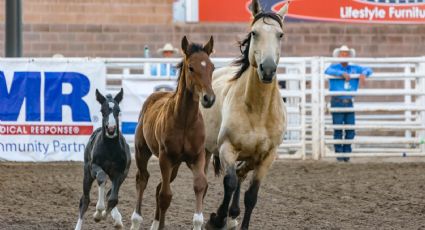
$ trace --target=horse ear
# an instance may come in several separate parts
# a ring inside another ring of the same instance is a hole
[[[209,55],[213,52],[214,41],[213,36],[211,36],[208,42],[208,43],[203,46],[203,50]]]
[[[122,87],[120,91],[114,98],[114,99],[118,104],[122,101],[123,97],[123,89]]]
[[[187,56],[188,54],[187,50],[189,46],[189,42],[186,36],[185,35],[182,39],[181,46],[181,48],[184,54]]]
[[[103,104],[106,100],[104,96],[97,90],[99,89],[96,89],[96,100],[101,104]]]
[[[276,13],[282,17],[282,21],[283,21],[288,11],[289,6],[290,2],[289,0],[288,2]]]
[[[259,0],[252,0],[251,9],[253,17],[257,16],[256,15],[262,11],[261,6],[259,2]]]

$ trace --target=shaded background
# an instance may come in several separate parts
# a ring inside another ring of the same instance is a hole
[[[77,56],[104,57],[142,57],[145,44],[150,47],[152,55],[157,55],[155,51],[169,41],[175,46],[179,47],[181,37],[186,34],[194,41],[202,42],[206,41],[210,35],[214,35],[216,52],[215,57],[231,57],[239,54],[239,50],[236,46],[236,41],[242,38],[248,30],[249,23],[173,23],[173,0],[122,0],[118,1],[92,0],[23,0],[23,57],[48,57],[58,53],[71,57]],[[371,57],[410,56],[423,56],[425,52],[425,25],[346,24],[342,23],[318,22],[286,22],[286,38],[282,46],[283,56],[330,56],[333,49],[342,44],[347,44],[356,48],[358,56]],[[4,56],[4,40],[5,0],[0,0],[0,56]]]

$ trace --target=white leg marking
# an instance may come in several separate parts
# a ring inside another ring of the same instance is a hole
[[[159,221],[158,220],[154,220],[151,226],[150,230],[158,230],[159,228]]]
[[[202,213],[195,213],[193,217],[193,226],[194,224],[193,230],[202,230],[202,226],[204,222],[204,218]]]
[[[96,211],[93,215],[95,221],[100,221],[102,218],[102,212],[105,208],[105,183],[103,183],[103,184],[99,186],[98,191],[98,201],[96,205]]]
[[[83,221],[83,220],[79,218],[75,228],[75,230],[81,230],[82,225]]]
[[[230,217],[228,217],[227,220],[227,229],[234,229],[236,230],[238,226],[238,222],[236,218],[234,219]]]
[[[116,228],[123,228],[122,217],[117,208],[118,207],[114,207],[111,211],[111,215],[114,220],[114,225],[112,225]]]
[[[131,217],[131,220],[132,224],[130,230],[137,230],[139,229],[141,224],[143,221],[143,220],[142,216],[141,216],[134,211]]]

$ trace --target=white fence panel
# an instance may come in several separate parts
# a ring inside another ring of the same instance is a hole
[[[277,75],[279,81],[285,81],[285,87],[280,90],[282,96],[286,101],[288,113],[288,127],[284,141],[278,150],[281,158],[289,158],[304,159],[308,157],[315,159],[337,156],[333,150],[333,143],[353,143],[353,152],[349,157],[406,156],[425,156],[425,58],[349,58],[345,59],[333,58],[315,57],[313,58],[281,58],[278,68]],[[140,84],[155,85],[161,82],[176,83],[176,76],[169,76],[170,70],[167,70],[167,76],[152,76],[149,70],[145,72],[146,68],[165,63],[177,64],[181,59],[131,58],[112,58],[104,60],[108,68],[107,81],[107,86],[110,91],[116,91],[128,81],[133,87]],[[329,79],[334,78],[324,74],[325,69],[332,63],[342,60],[371,67],[375,73],[366,81],[376,87],[369,87],[353,92],[339,92],[329,91],[327,87]],[[355,102],[354,108],[330,108],[328,102],[330,97],[338,95],[351,95],[362,100]],[[351,126],[343,125],[333,125],[330,112],[345,112],[356,111],[356,125]],[[359,133],[354,140],[333,140],[332,133],[335,128],[354,129]],[[229,58],[212,58],[217,68],[229,64],[234,60]],[[389,82],[396,82],[390,87],[381,87]],[[139,99],[139,110],[144,100]],[[389,99],[394,97],[401,100],[393,101]],[[132,141],[132,134],[126,136]]]
[[[364,157],[425,156],[424,145],[425,115],[425,86],[424,81],[425,75],[424,58],[357,58],[353,59],[321,58],[321,80],[320,89],[321,125],[320,129],[321,149],[321,157],[335,157],[339,155],[333,151],[333,144],[353,144],[353,152],[349,157]],[[325,69],[332,63],[344,60],[371,67],[375,72],[366,82],[383,82],[379,85],[388,85],[389,81],[397,84],[390,84],[397,87],[386,88],[373,84],[380,87],[370,87],[353,92],[347,91],[328,91],[326,81],[335,77],[323,75]],[[331,108],[329,104],[330,96],[350,95],[363,98],[362,102],[354,102],[354,108]],[[356,112],[356,125],[333,125],[329,114],[333,112]],[[334,129],[354,129],[357,133],[353,140],[334,140],[332,136],[326,136],[332,133]]]
[[[138,114],[146,97],[151,93],[160,85],[173,85],[176,81],[176,76],[170,76],[170,71],[168,68],[166,76],[162,76],[157,72],[156,76],[151,75],[150,68],[158,68],[159,63],[167,63],[175,66],[182,59],[168,58],[110,58],[104,60],[107,67],[107,89],[113,94],[117,92],[121,87],[125,87],[125,93],[124,100],[128,99],[123,108],[123,133],[132,146],[134,139],[134,130],[136,125]],[[288,129],[283,142],[278,151],[280,153],[279,157],[283,158],[304,159],[306,151],[306,91],[305,87],[306,83],[305,72],[308,58],[281,58],[277,77],[279,81],[284,81],[289,82],[289,88],[280,90],[282,97],[287,100],[287,107],[289,119]],[[222,67],[231,63],[235,59],[227,58],[213,58],[212,60],[216,68]]]

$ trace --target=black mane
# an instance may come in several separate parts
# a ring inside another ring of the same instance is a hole
[[[251,32],[247,34],[247,36],[243,40],[238,42],[239,47],[241,52],[241,56],[234,61],[232,63],[233,66],[240,66],[240,68],[236,73],[236,75],[231,79],[234,80],[240,78],[243,73],[248,69],[250,65],[249,58],[249,53],[251,37]],[[266,18],[270,18],[278,22],[281,27],[283,27],[282,21],[282,17],[279,15],[273,12],[259,12],[254,18],[254,19],[251,24],[252,25],[257,21],[260,19],[263,19],[263,22],[266,23],[265,20]]]

